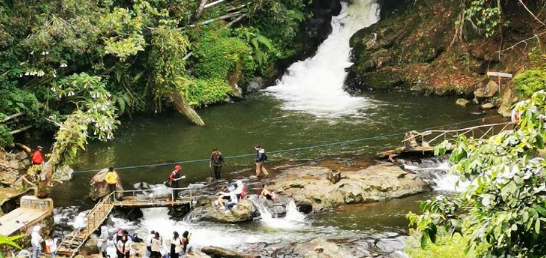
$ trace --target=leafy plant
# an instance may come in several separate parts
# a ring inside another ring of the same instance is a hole
[[[259,33],[259,32],[256,28],[248,27],[243,27],[235,30],[236,35],[242,39],[252,48],[253,56],[256,61],[260,66],[268,61],[268,53],[269,53],[275,50],[272,42],[267,38]]]
[[[471,0],[468,7],[465,11],[468,20],[472,22],[476,26],[484,31],[486,37],[493,35],[495,31],[502,23],[500,0]]]
[[[8,245],[6,246],[9,246],[14,247],[18,249],[22,249],[21,248],[15,241],[24,237],[26,236],[23,234],[21,235],[11,236],[7,237],[7,236],[0,235],[0,247]],[[3,253],[0,250],[0,257],[4,257]]]
[[[539,69],[530,69],[532,70],[527,70],[520,74],[516,75],[514,79],[514,83],[515,89],[518,94],[523,97],[527,97],[531,96],[534,92],[546,89],[546,71]]]
[[[462,181],[470,181],[470,186],[463,192],[452,198],[442,198],[428,201],[423,207],[424,214],[418,215],[408,214],[418,233],[422,234],[421,241],[423,248],[429,242],[435,242],[437,231],[433,229],[442,225],[449,232],[459,231],[469,240],[465,250],[469,253],[483,243],[488,246],[482,256],[491,257],[513,256],[518,257],[541,257],[546,255],[546,248],[543,244],[546,240],[546,161],[537,153],[545,147],[546,127],[546,92],[538,91],[532,95],[531,99],[518,103],[516,107],[521,117],[515,129],[504,131],[488,139],[476,139],[460,136],[450,158],[453,163],[452,172],[459,174]]]

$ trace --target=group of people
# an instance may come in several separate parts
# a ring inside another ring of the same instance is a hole
[[[100,235],[97,239],[97,246],[101,253],[104,258],[128,258],[136,254],[137,252],[134,246],[134,243],[142,242],[142,238],[141,240],[136,232],[131,235],[125,230],[118,228],[115,234],[111,238],[107,226],[102,226]]]
[[[224,158],[221,153],[217,148],[214,148],[211,155],[209,163],[209,167],[213,168],[213,174],[215,179],[218,180],[221,178],[221,171],[222,167],[225,163]],[[263,163],[267,160],[267,156],[265,150],[258,145],[255,145],[256,157],[255,161],[256,167],[256,176],[260,178],[263,174],[266,178],[270,176]]]
[[[221,208],[225,209],[226,212],[231,210],[237,204],[239,199],[245,198],[246,194],[246,189],[242,181],[238,180],[235,185],[231,185],[224,187],[221,191],[217,193],[218,197],[216,204]]]
[[[97,246],[104,258],[125,258],[143,256],[141,257],[158,258],[176,258],[183,257],[187,252],[192,250],[189,246],[190,233],[185,230],[181,237],[177,232],[173,232],[173,237],[165,242],[158,232],[152,230],[146,241],[140,238],[137,233],[130,234],[125,230],[118,228],[115,234],[111,238],[107,226],[102,226],[100,234],[97,240]],[[139,254],[135,243],[142,243],[145,242],[146,248],[145,253]]]
[[[190,236],[191,234],[187,231],[183,232],[181,237],[178,232],[174,230],[172,238],[164,242],[163,239],[158,232],[152,230],[150,235],[146,242],[147,256],[151,258],[175,258],[184,257],[186,253],[191,253],[191,249],[189,246]]]

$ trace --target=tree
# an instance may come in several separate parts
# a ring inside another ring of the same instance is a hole
[[[467,189],[453,198],[439,196],[423,203],[423,215],[408,214],[410,225],[414,225],[421,234],[421,245],[425,246],[430,241],[435,242],[438,226],[444,226],[448,232],[460,232],[469,238],[466,251],[473,250],[482,243],[487,246],[481,255],[485,257],[502,257],[506,256],[531,257],[546,255],[546,213],[546,162],[540,153],[545,148],[546,126],[546,92],[538,91],[528,100],[517,103],[516,108],[522,115],[514,129],[504,131],[488,139],[478,139],[459,137],[450,158],[453,163],[452,172],[460,174],[460,180],[472,182]]]

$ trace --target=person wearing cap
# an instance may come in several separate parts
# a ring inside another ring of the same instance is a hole
[[[224,159],[222,155],[218,150],[217,148],[214,148],[210,159],[209,166],[210,167],[214,168],[213,169],[214,176],[216,180],[219,180],[221,176],[221,169],[224,163]]]
[[[112,199],[110,200],[115,201],[116,199],[116,197],[114,192],[116,191],[116,187],[118,182],[118,176],[116,172],[114,167],[110,167],[108,171],[105,176],[105,181],[107,184],[112,197],[111,196]]]
[[[266,178],[269,177],[269,173],[268,172],[265,168],[264,166],[264,162],[266,159],[265,150],[258,145],[255,146],[256,154],[256,161],[255,159],[256,167],[256,176],[259,177],[264,173]]]
[[[173,192],[172,201],[174,201],[177,199],[179,190],[176,189],[179,188],[179,180],[185,178],[185,176],[180,176],[181,167],[180,165],[176,165],[174,170],[171,173],[169,178],[171,185],[172,189],[173,187]]]

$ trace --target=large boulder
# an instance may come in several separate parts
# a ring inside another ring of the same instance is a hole
[[[256,209],[251,201],[243,199],[238,202],[236,206],[229,210],[226,210],[219,206],[215,205],[214,198],[208,198],[204,201],[200,200],[198,202],[203,204],[201,206],[194,208],[188,216],[191,221],[211,221],[215,222],[228,223],[247,222],[252,221],[254,217],[258,215]]]
[[[415,194],[429,190],[429,185],[416,175],[412,173],[408,173],[397,166],[385,163],[371,166],[365,169],[354,171],[346,171],[342,172],[339,182],[332,184],[327,178],[331,170],[324,167],[318,167],[306,166],[291,168],[283,171],[277,175],[276,180],[275,191],[292,198],[298,203],[311,203],[314,210],[319,210],[323,208],[332,207],[343,204],[366,203],[386,200]]]

